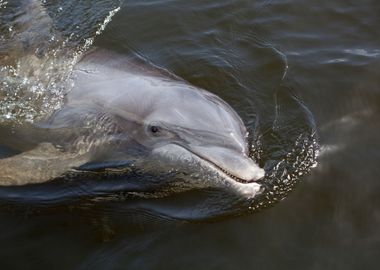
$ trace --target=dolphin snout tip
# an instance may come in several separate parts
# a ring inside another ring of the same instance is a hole
[[[254,176],[252,179],[252,181],[256,181],[262,179],[265,175],[265,170],[261,168],[257,168],[259,169],[256,169]]]
[[[241,179],[244,180],[245,183],[251,183],[257,181],[261,179],[265,176],[265,170],[259,167],[255,164],[253,166],[247,170],[246,170],[244,174],[241,173],[240,176]]]

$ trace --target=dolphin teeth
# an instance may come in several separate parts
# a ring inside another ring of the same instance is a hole
[[[238,182],[244,184],[246,184],[254,182],[254,180],[246,180],[238,177],[232,174],[220,167],[213,163],[214,166],[229,177]]]

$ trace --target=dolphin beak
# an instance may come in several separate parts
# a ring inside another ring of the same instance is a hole
[[[191,149],[193,153],[212,164],[220,170],[229,176],[240,182],[246,183],[254,181],[261,179],[265,175],[265,171],[261,168],[249,157],[244,153],[236,151],[235,150],[222,147],[214,147],[192,146]]]

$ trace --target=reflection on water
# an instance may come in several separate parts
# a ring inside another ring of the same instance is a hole
[[[134,172],[125,186],[115,173],[100,179],[90,178],[73,181],[67,179],[41,186],[1,189],[1,266],[5,269],[53,267],[87,269],[100,268],[156,269],[200,268],[245,269],[249,267],[264,269],[358,269],[376,269],[380,244],[379,223],[379,144],[378,140],[379,82],[380,33],[378,29],[380,6],[373,1],[320,2],[316,1],[201,1],[124,1],[119,11],[96,41],[96,45],[129,54],[138,53],[194,84],[219,95],[235,108],[250,128],[254,146],[252,154],[268,172],[263,182],[267,192],[253,201],[246,201],[217,189],[193,190],[158,198],[142,198],[136,190],[149,176]],[[40,82],[33,79],[22,85],[24,74],[18,77],[2,64],[2,118],[35,119],[25,113],[40,114],[47,96],[52,109],[60,105],[62,92],[68,87],[61,85],[75,60],[75,52],[80,54],[87,39],[93,37],[110,12],[119,8],[119,1],[73,1],[46,1],[45,6],[53,22],[50,34],[59,33],[56,43],[43,43],[47,48],[43,54],[55,68],[60,58],[45,52],[55,51],[69,61],[64,70],[43,72],[53,76]],[[4,41],[18,40],[5,29],[14,22],[4,1],[0,1],[1,29],[0,60],[9,49]],[[238,218],[224,220],[223,216],[239,215],[283,199],[299,180],[303,180],[288,197],[274,207]],[[322,146],[317,168],[307,173],[314,164],[318,148],[316,141]],[[30,82],[39,83],[36,88],[46,92],[34,94]],[[16,100],[9,97],[4,85],[18,95]],[[15,65],[16,72],[20,72],[26,65]],[[45,81],[54,82],[56,89]],[[66,50],[76,48],[67,55]]]

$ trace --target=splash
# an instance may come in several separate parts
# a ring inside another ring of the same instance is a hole
[[[268,121],[264,126],[267,126],[266,132],[260,134],[255,140],[252,150],[252,158],[259,160],[264,164],[267,172],[265,178],[259,181],[265,190],[252,201],[244,203],[248,206],[249,211],[254,211],[269,207],[278,202],[286,198],[296,185],[312,168],[316,167],[320,149],[313,116],[309,110],[298,97],[294,95],[290,89],[284,88],[276,92],[274,99],[274,109],[272,121]]]
[[[64,101],[65,94],[71,89],[72,85],[70,75],[74,66],[83,54],[93,43],[96,36],[100,35],[112,18],[120,9],[120,1],[105,1],[93,9],[94,14],[88,14],[87,6],[91,5],[82,1],[65,1],[63,5],[58,4],[53,1],[22,0],[13,2],[0,1],[1,22],[0,39],[0,122],[20,123],[27,122],[33,122],[47,117],[54,111],[61,107]],[[76,31],[61,31],[69,22]],[[85,13],[83,18],[72,12],[75,7],[76,13]],[[87,21],[85,16],[90,16],[92,20]]]

